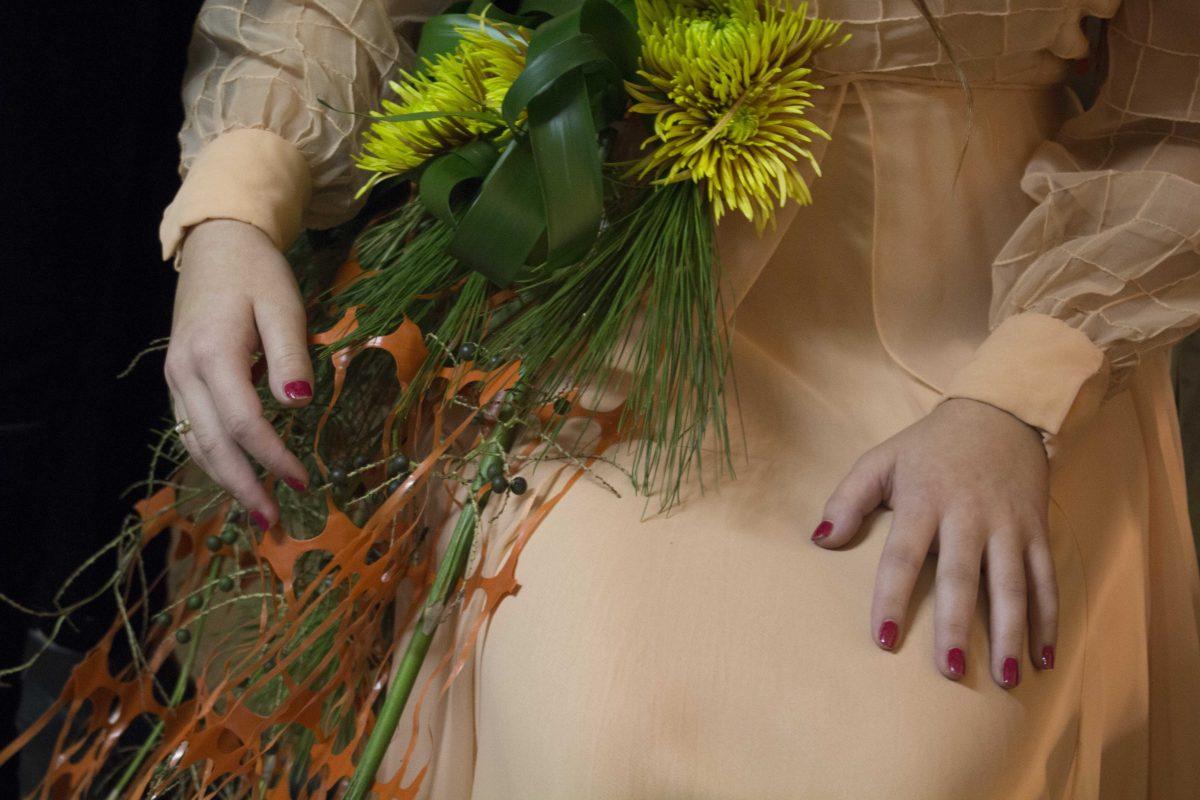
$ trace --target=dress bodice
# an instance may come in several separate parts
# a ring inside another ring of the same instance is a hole
[[[928,7],[954,51],[958,61],[972,83],[1056,83],[1062,79],[1066,60],[1081,58],[1088,52],[1088,43],[1081,26],[1083,16],[1110,17],[1117,11],[1119,0],[928,0]],[[939,45],[915,0],[813,0],[809,7],[816,16],[844,21],[843,29],[851,38],[843,45],[820,54],[816,62],[820,70],[835,74],[883,72],[926,78],[957,80],[949,58]]]

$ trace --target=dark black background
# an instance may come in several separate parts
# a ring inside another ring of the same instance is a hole
[[[168,334],[174,274],[160,259],[156,230],[163,210],[178,186],[176,134],[183,116],[179,97],[189,35],[200,0],[123,0],[119,2],[4,3],[0,13],[0,195],[3,199],[0,240],[0,541],[0,591],[28,603],[42,604],[74,566],[117,531],[130,503],[120,497],[126,487],[145,476],[151,428],[160,424],[168,409],[161,374],[161,356],[148,359],[128,379],[115,377],[150,340]],[[19,662],[27,621],[5,608],[0,611],[0,664]],[[78,616],[64,643],[82,649],[106,626],[106,610]],[[9,740],[16,688],[0,688],[0,743]],[[0,798],[17,797],[12,764],[0,769]]]

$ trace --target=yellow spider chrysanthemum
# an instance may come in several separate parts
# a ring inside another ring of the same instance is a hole
[[[807,204],[812,198],[799,167],[806,161],[820,174],[809,147],[813,136],[829,137],[805,115],[812,93],[823,88],[809,80],[811,58],[817,51],[845,41],[836,35],[841,24],[806,17],[807,5],[791,7],[787,0],[636,0],[643,48],[639,81],[626,84],[635,103],[631,110],[654,116],[654,133],[642,146],[650,151],[635,164],[634,174],[665,184],[689,179],[704,187],[718,220],[729,210],[739,210],[761,230],[788,198]]]
[[[457,112],[482,112],[492,115],[486,119],[448,115],[429,119],[402,121],[377,119],[364,134],[363,151],[355,160],[360,168],[374,173],[360,194],[385,178],[411,171],[435,156],[480,137],[499,131],[500,138],[508,134],[498,110],[507,92],[524,67],[531,31],[525,28],[479,17],[479,28],[462,29],[462,40],[455,52],[438,56],[416,73],[400,72],[400,80],[388,83],[397,100],[382,100],[382,110],[371,112],[375,118],[430,112],[453,114]]]

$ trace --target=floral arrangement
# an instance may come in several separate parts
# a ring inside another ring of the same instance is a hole
[[[809,119],[812,57],[840,41],[838,27],[778,0],[524,0],[511,12],[479,2],[465,3],[423,25],[415,70],[400,74],[367,128],[357,166],[369,172],[367,209],[353,222],[328,234],[309,233],[290,255],[310,304],[311,341],[318,354],[316,398],[305,410],[282,409],[261,389],[264,408],[285,441],[321,480],[303,497],[264,474],[284,513],[276,529],[258,533],[226,493],[190,471],[182,447],[166,430],[154,459],[175,465],[173,480],[156,485],[111,547],[120,566],[106,587],[118,595],[122,616],[73,676],[56,705],[26,739],[58,712],[67,718],[42,796],[326,797],[415,796],[424,773],[408,753],[393,777],[381,779],[378,768],[407,708],[449,684],[497,604],[516,591],[515,560],[540,519],[612,444],[624,443],[633,486],[667,509],[714,442],[729,466],[725,383],[729,357],[715,247],[715,225],[725,214],[741,214],[762,230],[784,202],[811,200],[801,167],[820,174],[808,146],[825,133]],[[484,574],[486,507],[526,493],[538,468],[569,476],[564,488],[535,492],[498,573]],[[446,660],[417,686],[433,636],[450,613],[474,614]],[[148,577],[140,555],[148,543],[174,530],[171,569]],[[605,411],[591,404],[620,371],[627,383],[623,403]],[[109,656],[125,647],[131,665],[112,673]],[[169,688],[163,678],[172,662],[180,671]],[[450,537],[438,559],[438,531]],[[168,582],[170,600],[154,603]]]

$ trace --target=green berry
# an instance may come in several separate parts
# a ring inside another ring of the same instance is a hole
[[[225,527],[219,535],[220,540],[227,545],[232,545],[239,539],[239,533],[237,529],[233,527]]]
[[[217,552],[222,548],[223,544],[222,539],[215,535],[209,535],[205,540],[205,545],[210,551]]]
[[[182,628],[175,631],[174,638],[180,644],[186,644],[191,641],[191,633],[187,628]]]
[[[329,479],[332,484],[339,487],[344,486],[347,481],[347,474],[344,468],[340,467],[332,467],[329,472]]]
[[[457,355],[460,361],[470,361],[474,359],[477,353],[477,346],[472,343],[463,343],[458,349]]]
[[[198,594],[193,594],[188,597],[185,604],[187,608],[192,611],[199,610],[203,604],[203,598]]]
[[[491,489],[493,493],[500,494],[508,490],[509,486],[508,481],[503,476],[499,476],[491,480]]]
[[[509,483],[509,488],[512,493],[519,496],[524,494],[528,488],[528,484],[525,478],[521,477],[516,477]]]
[[[363,454],[358,455],[353,462],[353,468],[355,472],[366,468],[371,463],[371,459],[367,456]]]
[[[159,612],[153,616],[152,621],[153,624],[159,626],[167,626],[171,621],[171,616],[166,612]]]
[[[218,582],[218,589],[223,592],[228,592],[232,591],[235,585],[234,579],[230,576],[222,576]]]

